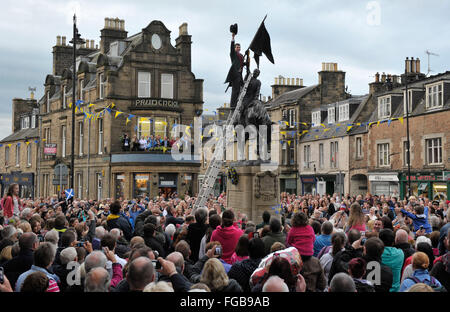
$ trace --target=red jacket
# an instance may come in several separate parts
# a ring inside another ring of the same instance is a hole
[[[8,219],[12,217],[13,215],[14,209],[14,205],[13,200],[11,196],[8,196],[2,199],[2,205],[4,213],[5,218]]]
[[[287,242],[287,247],[295,247],[299,251],[300,255],[305,256],[313,256],[314,252],[313,248],[315,240],[315,234],[313,228],[309,225],[304,226],[292,227],[288,234],[286,244]]]
[[[231,257],[234,252],[239,239],[244,233],[242,230],[235,226],[226,227],[218,226],[212,233],[210,241],[217,241],[221,243],[222,249],[222,254],[221,259],[225,261],[226,263],[231,264]]]

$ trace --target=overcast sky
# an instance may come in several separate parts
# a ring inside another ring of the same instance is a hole
[[[52,72],[52,48],[55,44],[57,34],[71,39],[73,12],[77,12],[79,30],[83,38],[94,39],[98,44],[105,17],[118,17],[125,20],[125,26],[129,36],[138,33],[153,20],[161,20],[171,32],[172,45],[178,35],[178,27],[184,22],[188,22],[188,30],[192,38],[192,70],[196,77],[204,79],[204,107],[210,111],[229,101],[230,90],[226,95],[224,82],[230,63],[228,52],[230,38],[229,25],[236,22],[239,26],[237,40],[246,50],[264,16],[268,14],[265,24],[270,35],[275,65],[269,63],[264,56],[260,63],[263,96],[271,95],[271,86],[276,76],[304,78],[304,85],[317,84],[321,62],[337,62],[340,69],[346,72],[346,83],[351,94],[364,94],[368,92],[368,85],[376,71],[397,74],[404,71],[405,56],[421,58],[421,71],[427,73],[427,49],[439,55],[431,57],[432,74],[443,72],[450,69],[449,64],[445,62],[450,56],[450,20],[448,16],[450,1],[432,0],[344,1],[332,0],[299,0],[194,1],[112,0],[104,1],[88,0],[67,1],[57,0],[2,0],[0,15],[0,29],[2,36],[0,44],[0,139],[11,133],[11,102],[14,97],[25,98],[29,96],[28,86],[37,87],[36,98],[42,97],[45,76]]]

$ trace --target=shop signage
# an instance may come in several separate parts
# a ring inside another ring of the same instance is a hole
[[[313,177],[301,177],[302,183],[316,183],[316,179]]]
[[[125,176],[123,175],[118,175],[115,177],[119,180],[124,180],[125,178]]]
[[[10,174],[4,174],[0,175],[0,180],[1,184],[5,185],[9,185],[13,183],[16,183],[20,185],[24,185],[33,186],[34,178],[34,174],[32,173],[12,173]]]
[[[167,99],[163,99],[145,98],[135,99],[135,106],[147,107],[166,108],[179,108],[179,104],[178,101]]]
[[[391,182],[398,182],[399,180],[397,176],[398,175],[369,175],[369,181],[374,181]]]
[[[435,175],[418,175],[416,176],[410,176],[410,180],[413,181],[436,181],[441,180]],[[409,181],[408,176],[405,176],[406,181]]]
[[[44,146],[44,155],[50,155],[55,156],[57,152],[57,144],[53,143],[46,143]]]
[[[135,178],[135,180],[148,180],[149,178],[149,176],[147,175],[136,175]]]
[[[161,180],[160,185],[165,186],[171,186],[175,184],[174,181],[162,181]]]
[[[192,180],[192,176],[185,176],[185,180],[189,181]]]

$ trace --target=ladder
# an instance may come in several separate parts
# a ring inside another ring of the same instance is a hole
[[[204,179],[200,190],[197,198],[194,204],[193,213],[198,208],[205,207],[206,203],[210,196],[215,182],[223,164],[223,160],[225,143],[225,132],[219,139],[217,143],[212,157],[208,167],[206,171]],[[225,129],[230,125],[233,125],[236,120],[241,112],[242,102],[245,95],[247,91],[248,86],[253,75],[249,74],[242,89],[241,89],[236,107],[233,113],[229,115],[226,122]]]

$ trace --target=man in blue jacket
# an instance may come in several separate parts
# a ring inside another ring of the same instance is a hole
[[[423,226],[423,228],[427,234],[431,233],[432,232],[432,228],[430,224],[429,225],[428,216],[429,208],[426,206],[424,207],[418,204],[415,204],[413,209],[413,213],[407,211],[403,209],[401,209],[402,214],[403,213],[412,220],[414,228],[414,231],[419,231],[421,226]]]

